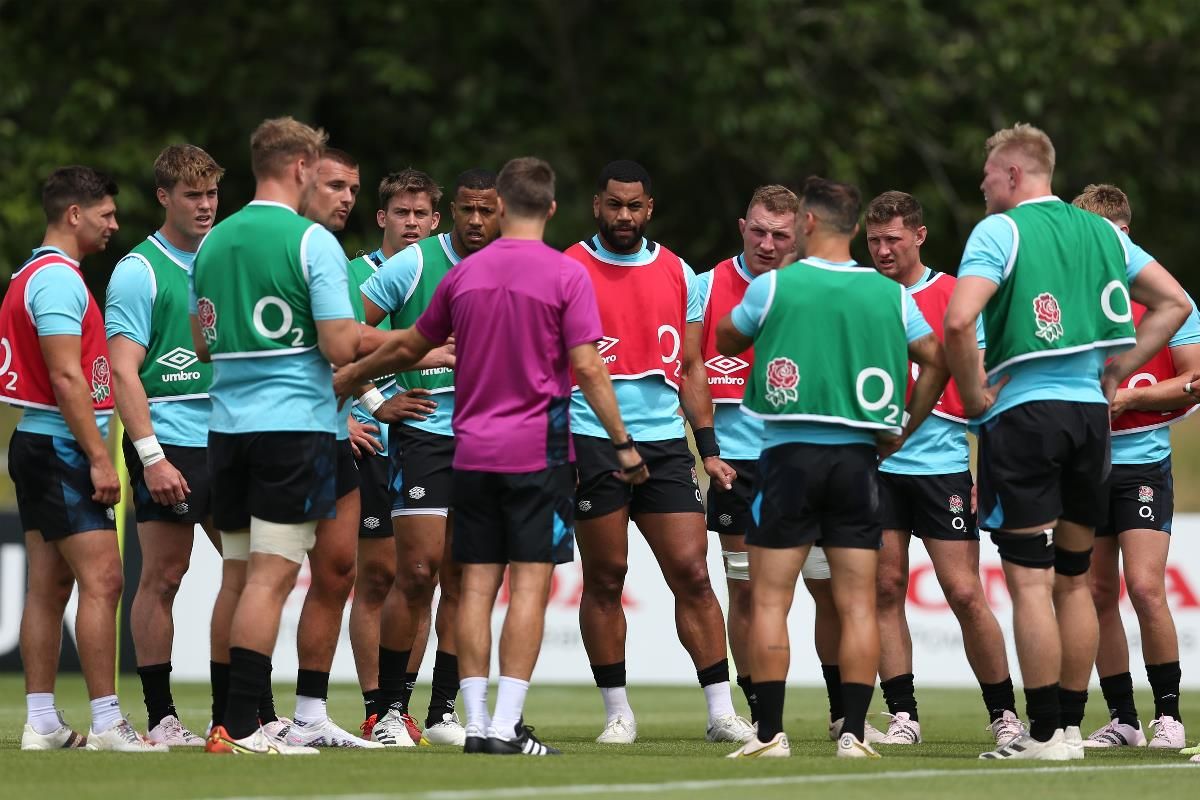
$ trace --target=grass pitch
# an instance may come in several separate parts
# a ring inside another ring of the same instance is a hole
[[[185,749],[148,757],[80,752],[23,753],[17,748],[24,717],[23,689],[19,675],[0,678],[0,796],[8,798],[57,796],[71,798],[157,797],[161,798],[306,797],[380,798],[401,795],[408,800],[488,800],[492,798],[563,798],[621,796],[625,798],[789,798],[831,790],[840,798],[887,796],[891,799],[1025,794],[1036,797],[1192,795],[1200,781],[1200,768],[1172,751],[1089,751],[1086,761],[1059,764],[978,762],[977,757],[991,742],[977,691],[918,689],[925,744],[913,747],[879,747],[884,758],[870,762],[836,759],[826,734],[824,690],[795,688],[789,692],[785,719],[794,755],[786,760],[735,762],[721,758],[735,747],[705,743],[703,697],[697,687],[634,687],[630,694],[639,722],[639,743],[621,748],[593,743],[603,723],[602,706],[591,687],[533,687],[525,712],[543,740],[564,749],[564,757],[539,759],[468,756],[447,747],[363,752],[327,751],[316,757],[286,759],[217,757]],[[177,684],[175,702],[186,724],[200,731],[210,715],[207,685]],[[344,727],[353,730],[363,717],[356,686],[338,685],[331,690],[330,713]],[[86,696],[78,676],[60,681],[57,703],[80,730],[88,724]],[[146,725],[136,676],[124,676],[121,683],[123,708],[139,728]],[[1200,703],[1185,693],[1183,715],[1194,724],[1192,744],[1200,733]],[[1083,728],[1085,734],[1106,721],[1098,690]],[[276,683],[277,707],[286,714],[292,708],[291,686]],[[1139,709],[1144,716],[1152,712],[1151,698],[1139,692]],[[413,707],[423,708],[428,693],[418,686]]]

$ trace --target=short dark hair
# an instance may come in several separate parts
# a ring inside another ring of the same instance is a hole
[[[344,150],[338,148],[326,146],[321,153],[321,158],[331,160],[344,166],[351,169],[358,169],[359,165],[356,159]]]
[[[923,225],[923,211],[922,207],[915,197],[907,193],[893,190],[884,192],[876,197],[868,204],[865,216],[867,223],[879,225],[888,223],[896,217],[901,217],[904,225],[911,230],[915,230]]]
[[[632,160],[623,159],[611,162],[604,166],[599,175],[597,183],[597,192],[606,190],[610,179],[623,183],[641,183],[646,194],[651,196],[652,186],[650,174],[641,164]]]
[[[850,184],[833,181],[817,176],[810,176],[805,180],[800,192],[801,206],[802,211],[814,211],[814,215],[819,217],[822,222],[839,234],[852,235],[857,225],[861,211],[861,194],[857,187]],[[814,210],[820,210],[821,214],[816,214]]]
[[[442,190],[427,173],[410,167],[399,171],[390,173],[381,180],[378,190],[379,200],[379,209],[386,211],[391,200],[397,195],[405,193],[425,193],[429,195],[432,207],[435,211],[442,198]]]
[[[42,188],[42,205],[48,223],[57,223],[71,205],[91,206],[102,201],[107,197],[115,197],[118,193],[118,187],[115,181],[107,174],[86,166],[73,165],[57,168],[45,181]]]
[[[496,188],[496,182],[497,176],[495,172],[484,168],[473,168],[460,173],[455,182],[455,195],[461,189],[483,191]]]
[[[497,178],[497,193],[514,216],[525,217],[544,217],[549,211],[554,200],[555,190],[555,174],[548,162],[535,157],[519,157],[511,160],[504,165]]]

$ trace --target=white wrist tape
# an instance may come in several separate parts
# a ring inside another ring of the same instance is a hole
[[[165,459],[165,454],[155,435],[152,435],[147,437],[133,441],[133,445],[141,461],[143,467],[148,467],[160,461]]]
[[[373,387],[359,397],[360,404],[366,409],[368,413],[373,415],[376,410],[385,402],[385,399],[377,387]]]

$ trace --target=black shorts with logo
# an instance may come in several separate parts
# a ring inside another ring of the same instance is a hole
[[[407,514],[436,513],[444,514],[452,505],[453,483],[452,465],[455,451],[455,441],[453,437],[428,432],[407,424],[393,424],[389,429],[389,456],[391,460],[392,492],[392,517]]]
[[[1110,424],[1107,404],[1060,401],[1031,401],[1006,410],[981,426],[978,480],[979,527],[988,531],[1031,528],[1060,518],[1094,528],[1105,517],[1104,488],[1110,465]]]
[[[350,438],[336,440],[337,461],[336,472],[336,498],[340,499],[355,490],[360,488],[359,466],[355,457]]]
[[[358,461],[361,514],[359,532],[360,538],[390,538],[393,534],[390,516],[392,504],[389,458],[383,454],[368,454]]]
[[[768,548],[789,548],[813,543],[826,548],[834,547],[879,549],[883,533],[879,521],[879,497],[876,448],[868,444],[834,445],[788,443],[765,449],[759,461],[759,480],[756,491],[757,519],[746,535],[746,544]]]
[[[98,530],[115,530],[115,510],[92,500],[94,491],[87,457],[74,439],[21,431],[14,432],[9,445],[8,457],[9,475],[13,482],[22,526],[25,531],[38,530],[46,542],[64,539],[74,534]]]
[[[183,502],[169,506],[159,504],[153,500],[145,481],[144,468],[130,437],[125,435],[122,444],[134,502],[137,522],[204,523],[212,512],[211,486],[206,447],[189,447],[166,444],[161,445],[166,459],[181,473],[191,492]]]
[[[1114,464],[1105,487],[1108,493],[1106,520],[1096,528],[1096,536],[1114,536],[1129,530],[1152,530],[1170,533],[1173,519],[1173,480],[1170,456],[1157,463],[1131,465]]]
[[[208,460],[212,484],[213,522],[220,531],[248,530],[251,516],[280,525],[334,518],[336,498],[337,442],[333,433],[295,431],[230,434],[209,431]]]
[[[574,492],[575,472],[571,463],[529,473],[500,473],[465,470],[456,471],[454,475],[454,515],[452,545],[453,558],[460,563],[504,564],[509,562],[568,563],[574,558]]]
[[[643,485],[631,486],[614,477],[613,472],[621,469],[611,440],[607,438],[573,435],[579,484],[576,493],[576,518],[582,520],[597,518],[627,506],[632,515],[644,513],[704,513],[704,506],[697,479],[694,456],[689,449],[685,438],[650,442],[638,441],[636,447],[651,473],[649,478]]]
[[[900,530],[919,537],[952,541],[979,540],[975,514],[971,510],[972,475],[969,471],[949,474],[907,475],[879,470],[880,519],[883,530]]]
[[[707,515],[707,525],[709,530],[724,535],[744,535],[753,524],[751,510],[758,473],[758,462],[754,460],[726,460],[726,463],[736,471],[737,477],[731,490],[718,490],[713,482],[710,482],[706,497]]]

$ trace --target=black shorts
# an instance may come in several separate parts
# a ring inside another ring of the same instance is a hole
[[[753,524],[751,509],[758,472],[758,462],[753,460],[725,460],[736,471],[737,477],[731,490],[726,491],[718,490],[713,482],[710,482],[706,499],[708,529],[721,535],[744,535]]]
[[[235,531],[249,529],[251,516],[273,523],[286,524],[333,518],[335,514],[337,444],[335,434],[314,432],[257,432],[241,434],[209,432],[208,461],[212,483],[213,521],[219,531]]]
[[[637,450],[648,466],[650,477],[645,483],[632,487],[611,474],[620,469],[615,449],[608,438],[573,435],[579,484],[577,489],[576,516],[579,520],[595,519],[627,506],[632,516],[642,513],[704,513],[704,508],[695,467],[695,459],[684,438],[663,441],[637,442]]]
[[[115,510],[90,499],[95,491],[90,474],[90,463],[75,439],[19,431],[15,431],[10,441],[8,455],[9,474],[13,482],[22,526],[25,531],[38,530],[46,542],[60,540],[75,534],[97,530],[115,530]]]
[[[900,530],[919,537],[951,541],[978,540],[979,536],[975,515],[971,508],[972,475],[969,471],[951,474],[909,475],[879,471],[880,522],[884,530]]]
[[[391,460],[392,492],[391,516],[410,514],[445,514],[452,505],[453,483],[452,465],[455,451],[454,437],[431,433],[406,424],[394,424],[389,429],[389,456]]]
[[[360,488],[359,466],[355,457],[349,438],[336,441],[336,498],[340,499],[355,490]]]
[[[144,480],[144,468],[130,437],[125,435],[122,444],[134,502],[137,522],[160,522],[193,524],[206,522],[212,510],[210,477],[207,459],[207,450],[203,447],[189,447],[166,444],[161,445],[165,457],[181,474],[191,490],[185,501],[169,506],[156,503],[152,498]]]
[[[766,548],[790,548],[812,543],[827,548],[834,547],[878,549],[881,544],[876,448],[868,444],[832,445],[791,443],[774,446],[764,451],[759,461],[760,477],[755,497],[756,518],[746,537],[746,544]]]
[[[1107,506],[1107,519],[1096,528],[1096,536],[1114,536],[1129,530],[1152,530],[1170,533],[1173,516],[1173,480],[1170,456],[1156,463],[1134,465],[1114,464],[1105,487],[1108,493]]]
[[[460,563],[503,564],[511,562],[569,563],[574,557],[574,470],[570,463],[530,473],[498,473],[464,470],[456,471],[454,477],[454,509],[452,552],[455,560]]]
[[[981,426],[978,480],[979,527],[988,531],[1032,528],[1060,518],[1092,528],[1105,519],[1104,486],[1110,463],[1109,413],[1107,404],[1060,401],[1031,401],[1006,410]]]
[[[392,505],[389,458],[382,454],[365,455],[358,463],[361,512],[359,532],[360,538],[390,538],[393,534],[390,516]]]

